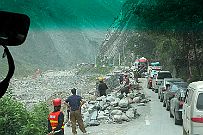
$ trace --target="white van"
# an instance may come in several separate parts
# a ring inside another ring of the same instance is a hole
[[[182,119],[183,117],[183,135],[203,135],[203,81],[199,81],[197,82],[193,82],[189,84],[188,88],[186,93],[185,102],[183,106]]]

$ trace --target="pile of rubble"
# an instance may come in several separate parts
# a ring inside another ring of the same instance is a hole
[[[85,97],[89,96],[91,100],[84,105],[82,109],[82,113],[84,118],[84,122],[86,126],[97,126],[101,124],[102,123],[109,123],[107,124],[113,123],[117,123],[121,124],[123,122],[128,122],[140,116],[137,111],[137,106],[141,106],[146,105],[144,104],[150,101],[150,100],[145,97],[145,94],[141,93],[139,91],[135,91],[125,95],[121,95],[121,94],[117,92],[113,92],[109,94],[106,96],[98,97],[95,100],[91,94],[82,95]]]

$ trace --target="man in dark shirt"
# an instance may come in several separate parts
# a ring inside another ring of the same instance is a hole
[[[54,107],[54,111],[49,114],[48,119],[48,129],[49,135],[64,135],[64,116],[63,112],[60,111],[61,107],[61,99],[57,98],[58,99],[54,99],[53,102]]]
[[[106,96],[106,91],[108,88],[105,82],[103,82],[103,78],[99,78],[99,82],[98,89],[100,96]]]
[[[74,88],[70,90],[72,91],[70,92],[74,95],[69,96],[65,101],[65,102],[69,107],[70,105],[70,119],[72,127],[72,133],[75,135],[77,134],[76,127],[76,120],[78,124],[80,129],[83,133],[87,134],[87,132],[84,126],[81,114],[81,107],[85,102],[83,101],[81,96],[77,95],[76,94],[76,89]]]
[[[123,74],[120,74],[119,79],[120,84],[123,84]]]

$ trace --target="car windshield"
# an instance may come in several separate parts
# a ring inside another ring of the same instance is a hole
[[[163,73],[158,73],[158,75],[157,79],[158,79],[171,78],[172,78],[172,77],[171,73],[165,73],[161,72]]]
[[[182,88],[183,90],[187,90],[186,89],[188,85],[188,83],[184,82],[174,82],[173,84],[177,85],[177,87]]]
[[[203,0],[0,0],[0,135],[65,135],[82,134],[89,131],[91,135],[136,135],[182,135],[182,126],[176,126],[175,124],[181,117],[176,117],[176,108],[170,111],[170,105],[167,94],[173,96],[178,89],[186,90],[188,84],[179,84],[174,82],[191,82],[203,80]],[[23,26],[28,28],[25,22],[17,17],[17,14],[22,16],[23,14],[30,18],[29,30],[27,35],[21,32],[24,31]],[[4,11],[15,13],[15,16],[9,16],[5,17]],[[201,109],[203,102],[200,97],[197,107]],[[164,110],[169,110],[174,116],[174,120],[169,119],[170,114]],[[25,42],[19,46],[15,41],[21,41],[26,37]],[[73,95],[75,90],[79,98],[67,98]],[[7,79],[10,75],[15,68],[15,72],[11,79]],[[68,99],[72,99],[73,103],[71,107]],[[56,126],[57,122],[61,127]],[[79,101],[84,100],[84,104]],[[12,65],[13,61],[16,66]],[[163,106],[167,106],[163,110]]]
[[[170,91],[174,92],[178,91],[179,87],[176,85],[172,85],[170,89]]]

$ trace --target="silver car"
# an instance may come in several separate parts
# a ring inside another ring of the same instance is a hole
[[[162,83],[158,89],[158,97],[160,100],[160,102],[163,102],[164,97],[164,93],[166,90],[166,84],[172,83],[175,82],[180,82],[185,81],[183,79],[179,78],[164,78],[163,82]]]
[[[184,89],[179,89],[175,94],[174,99],[173,97],[170,101],[170,111],[169,109],[170,113],[170,118],[174,118],[175,122],[175,125],[182,125],[182,109],[183,111],[182,107],[183,108],[185,93],[186,95],[186,88],[182,88]]]

